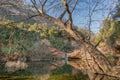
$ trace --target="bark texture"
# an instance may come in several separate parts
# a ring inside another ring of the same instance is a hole
[[[78,41],[80,41],[83,45],[85,52],[85,54],[91,55],[90,56],[91,60],[93,60],[94,64],[93,62],[93,65],[89,63],[91,62],[89,62],[90,60],[87,60],[88,62],[87,61],[88,69],[95,73],[108,73],[111,69],[112,67],[110,63],[102,53],[92,44],[91,43],[90,41],[85,38],[83,37],[85,36],[81,36],[83,35],[78,33],[78,32],[71,30],[67,31],[69,33]],[[86,58],[87,59],[88,59],[87,55],[86,57],[85,55]]]
[[[43,1],[43,4],[41,4],[42,6],[42,10],[39,9],[36,3],[36,0],[31,0],[31,3],[32,1],[34,7],[38,13],[39,16],[43,16],[46,20],[47,19],[53,23],[59,26],[65,30],[67,32],[78,42],[82,43],[83,46],[86,52],[85,53],[90,55],[91,59],[94,61],[94,65],[92,67],[90,63],[89,65],[89,59],[88,62],[88,68],[92,68],[89,70],[92,70],[92,72],[97,73],[95,72],[100,73],[107,73],[109,70],[110,72],[111,66],[109,62],[103,54],[96,48],[95,47],[93,44],[91,44],[90,40],[84,37],[85,36],[80,33],[80,32],[78,33],[77,31],[73,30],[73,24],[74,26],[73,22],[73,18],[72,14],[73,16],[73,11],[74,11],[78,2],[78,0],[76,0],[76,1],[73,6],[72,9],[72,10],[71,12],[70,5],[71,0],[67,1],[68,0],[62,0],[61,2],[63,5],[65,9],[64,11],[63,9],[63,13],[61,13],[59,18],[55,18],[47,14],[44,9],[45,5],[48,0]],[[65,14],[68,14],[68,18],[64,23],[62,19],[64,19]],[[87,57],[86,58],[87,60]]]

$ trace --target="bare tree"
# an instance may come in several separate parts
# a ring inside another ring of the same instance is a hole
[[[82,1],[80,0],[31,0],[33,6],[36,11],[35,15],[39,16],[38,15],[43,17],[43,18],[47,19],[53,23],[56,24],[62,28],[67,32],[78,42],[82,43],[84,50],[85,48],[85,53],[90,55],[91,59],[94,61],[94,65],[90,65],[90,63],[88,67],[88,68],[92,68],[92,72],[96,73],[107,74],[110,70],[111,72],[112,67],[111,65],[104,55],[90,42],[90,39],[86,38],[81,32],[79,33],[75,30],[73,28],[74,24],[73,19],[73,15],[75,11],[78,7],[80,2]],[[97,0],[94,6],[93,8],[92,6],[92,10],[89,6],[89,24],[88,22],[89,31],[91,31],[90,28],[91,30],[92,16],[96,9],[98,9],[97,7],[99,3],[99,0]],[[55,15],[56,13],[56,16],[57,17],[53,16],[53,13]],[[51,12],[52,10],[52,15],[50,14]],[[58,13],[59,11],[59,14],[57,14]],[[89,59],[88,62],[89,63]]]
[[[93,21],[92,17],[96,11],[100,10],[104,10],[101,8],[99,8],[99,5],[103,3],[103,2],[107,0],[95,0],[94,4],[91,5],[90,2],[93,0],[31,0],[33,8],[35,8],[32,10],[36,10],[36,14],[31,16],[28,18],[26,19],[29,19],[36,16],[40,16],[46,19],[47,19],[53,23],[56,24],[62,28],[67,32],[78,42],[82,43],[83,47],[85,51],[84,52],[85,54],[89,54],[94,63],[93,64],[95,65],[91,65],[89,60],[87,60],[87,63],[86,63],[88,67],[88,69],[92,71],[93,73],[108,74],[109,71],[111,71],[112,67],[110,63],[106,58],[96,47],[96,46],[93,45],[90,40],[91,32],[91,25]],[[87,10],[88,8],[88,23],[87,21],[88,25],[89,33],[89,38],[85,37],[82,33],[83,32],[79,32],[73,29],[74,23],[74,19],[73,17],[76,12],[77,11],[81,11],[83,10],[79,9],[80,7],[80,3],[84,3],[83,2],[87,4],[88,5]],[[2,0],[0,3],[0,8],[3,5],[8,5],[7,0]],[[86,57],[85,55],[86,59],[88,59],[87,55]]]

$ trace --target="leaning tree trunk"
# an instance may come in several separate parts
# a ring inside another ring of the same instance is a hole
[[[85,50],[86,54],[89,54],[93,62],[93,65],[89,64],[90,63],[88,59],[87,62],[88,60],[88,66],[89,70],[92,70],[92,72],[97,73],[109,73],[107,72],[111,71],[111,65],[104,55],[96,48],[90,43],[85,43]],[[86,57],[87,59],[87,56]]]
[[[91,65],[88,67],[92,67],[92,71],[96,73],[96,72],[99,73],[104,73],[102,74],[109,72],[112,67],[108,60],[106,58],[93,44],[80,33],[79,33],[76,31],[72,29],[72,25],[66,25],[58,19],[54,19],[54,18],[44,14],[44,16],[43,14],[44,18],[48,18],[47,19],[55,24],[56,24],[62,28],[67,32],[78,42],[82,43],[82,44],[86,49],[86,53],[90,54],[92,59],[93,59],[95,64],[93,65],[95,66],[91,66]],[[89,64],[89,61],[88,62]]]
[[[89,66],[92,67],[94,68],[92,69],[96,69],[92,71],[94,72],[103,73],[107,73],[111,68],[111,66],[109,62],[101,52],[96,48],[95,48],[93,44],[91,44],[91,42],[87,39],[81,34],[80,34],[74,30],[72,28],[73,23],[72,25],[72,21],[71,17],[72,19],[71,15],[69,15],[70,21],[71,21],[70,24],[66,25],[67,24],[63,24],[65,23],[60,20],[62,19],[56,19],[44,13],[42,13],[38,14],[44,17],[44,18],[49,20],[51,22],[59,26],[65,30],[67,32],[77,41],[82,43],[86,48],[86,52],[90,54],[92,59],[94,60],[95,64],[94,66]],[[68,13],[71,14],[69,12],[68,8],[66,8]]]
[[[88,39],[84,38],[85,37],[81,34],[80,34],[77,32],[71,29],[69,29],[65,30],[75,38],[75,40],[80,41],[83,45],[85,49],[85,52],[90,55],[91,59],[94,61],[94,65],[89,64],[89,60],[88,59],[88,64],[86,65],[89,65],[88,68],[90,70],[94,73],[103,73],[101,74],[108,73],[111,69],[112,67],[110,63],[102,53],[92,44],[91,43]]]

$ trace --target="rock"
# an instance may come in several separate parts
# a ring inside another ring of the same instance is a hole
[[[14,72],[18,70],[22,70],[27,68],[28,66],[28,64],[24,62],[18,61],[8,61],[7,63],[6,61],[5,68],[6,68],[8,72]]]
[[[51,48],[50,50],[53,56],[57,56],[63,58],[64,58],[66,53],[63,51],[61,51],[55,48]]]
[[[85,54],[84,50],[82,49],[75,49],[73,52],[69,53],[68,58],[71,59],[80,59],[85,60],[85,56],[90,57],[90,55],[89,54]]]
[[[79,54],[82,52],[79,50],[74,50],[73,52],[69,53],[68,59],[69,58],[80,58]]]
[[[50,50],[52,53],[57,52],[57,49],[55,48],[51,48]]]
[[[6,55],[6,54],[2,56],[1,60],[4,62],[11,61],[16,61],[21,60],[22,61],[26,61],[26,55],[25,55],[21,53],[14,52],[13,54]]]

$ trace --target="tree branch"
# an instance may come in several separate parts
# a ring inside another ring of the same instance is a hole
[[[42,10],[38,9],[37,5],[35,0],[31,0],[32,3],[34,7],[40,15],[43,13]]]
[[[70,18],[68,18],[70,22],[69,23],[68,28],[71,29],[72,29],[73,22],[72,17],[72,13],[70,12],[69,5],[65,0],[64,3],[64,4],[69,17]]]
[[[77,5],[78,1],[79,0],[76,0],[75,4],[71,12],[72,14],[75,9]]]
[[[100,39],[95,46],[95,48],[101,43],[102,39]]]
[[[63,11],[63,12],[59,17],[59,18],[61,21],[66,13],[66,10]]]
[[[40,3],[42,8],[42,12],[44,12],[44,7],[48,0],[45,0],[42,4],[42,2],[43,1],[39,0]]]

